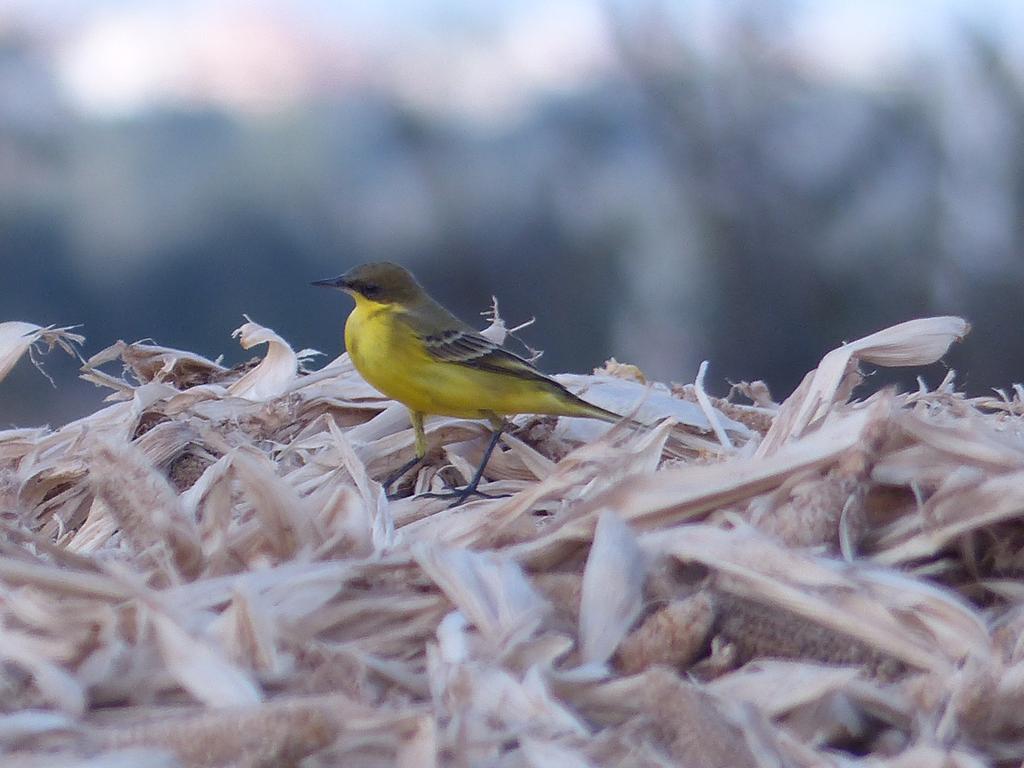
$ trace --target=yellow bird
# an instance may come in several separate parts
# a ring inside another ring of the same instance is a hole
[[[476,491],[477,484],[505,426],[504,416],[523,413],[580,417],[617,423],[621,416],[584,401],[522,359],[478,333],[427,294],[409,270],[396,264],[384,262],[359,265],[338,277],[311,283],[348,292],[356,302],[345,325],[345,343],[351,360],[364,379],[384,395],[404,404],[409,409],[415,434],[416,457],[383,482],[386,489],[426,456],[427,447],[423,426],[424,416],[428,414],[487,420],[495,431],[473,480],[457,495],[460,502]]]

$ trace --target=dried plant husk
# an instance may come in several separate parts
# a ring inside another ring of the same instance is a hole
[[[183,350],[120,341],[89,359],[82,377],[112,391],[109,406],[60,427],[0,431],[0,760],[4,765],[157,766],[676,766],[1003,766],[1024,762],[1024,527],[1024,386],[976,399],[959,393],[952,374],[933,390],[884,390],[854,398],[859,365],[915,365],[938,359],[968,328],[959,318],[925,318],[890,328],[830,351],[791,396],[778,405],[760,382],[736,387],[753,405],[708,396],[702,383],[663,386],[632,365],[613,361],[591,376],[559,376],[572,391],[631,418],[617,424],[517,415],[484,473],[481,496],[457,507],[429,495],[471,475],[490,435],[486,425],[459,418],[427,417],[427,459],[387,496],[380,481],[414,455],[414,435],[405,409],[374,392],[343,355],[315,372],[282,336],[248,319],[236,337],[263,355],[234,369]],[[82,339],[64,329],[0,323],[0,376],[36,343],[76,346]],[[508,331],[497,314],[488,333],[500,340]]]
[[[31,354],[39,345],[46,345],[48,351],[58,346],[69,355],[77,356],[76,347],[84,342],[84,336],[71,332],[73,327],[58,328],[53,326],[43,327],[31,323],[16,321],[0,322],[0,382],[4,379],[22,356],[27,353]],[[39,367],[39,363],[33,358],[33,362]]]

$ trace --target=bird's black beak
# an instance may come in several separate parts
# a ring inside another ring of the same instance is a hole
[[[349,284],[345,274],[334,278],[318,280],[311,283],[312,286],[326,287],[341,290],[345,290],[349,288]]]

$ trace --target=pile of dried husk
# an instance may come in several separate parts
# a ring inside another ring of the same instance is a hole
[[[428,463],[388,499],[376,481],[411,457],[413,438],[406,413],[365,385],[344,356],[315,373],[275,332],[250,322],[237,331],[244,348],[268,344],[264,358],[234,371],[186,351],[119,342],[86,362],[84,377],[113,391],[109,407],[61,428],[0,432],[0,749],[3,766],[487,766],[549,768],[596,766],[1020,766],[1024,750],[1024,442],[1022,395],[970,399],[954,390],[952,375],[934,391],[860,393],[858,365],[919,365],[937,360],[968,328],[959,318],[913,320],[833,350],[781,406],[759,384],[740,387],[750,406],[709,398],[701,386],[646,385],[637,369],[613,362],[595,375],[559,378],[597,404],[633,415],[652,429],[522,415],[489,466],[484,497],[457,507],[423,493],[463,481],[481,455],[489,433],[479,422],[430,418]],[[80,342],[67,329],[0,324],[0,376],[32,345]]]

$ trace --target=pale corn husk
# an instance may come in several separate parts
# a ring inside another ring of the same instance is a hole
[[[264,343],[268,344],[268,352],[259,364],[228,387],[228,391],[231,395],[257,401],[267,400],[283,394],[297,375],[299,364],[298,356],[287,343],[276,333],[247,319],[247,322],[233,332],[233,337],[239,338],[239,344],[246,350]]]
[[[21,357],[39,344],[45,344],[51,351],[56,345],[72,356],[77,354],[74,348],[84,342],[84,336],[70,332],[72,327],[58,328],[53,326],[43,327],[30,323],[16,321],[0,322],[0,382],[4,379]]]
[[[268,344],[262,359],[233,370],[189,352],[120,341],[89,359],[82,377],[111,390],[114,404],[61,428],[0,431],[0,699],[0,754],[4,765],[536,767],[563,766],[968,766],[1020,764],[1024,757],[1024,590],[1018,582],[1024,571],[1024,387],[973,400],[956,392],[951,376],[934,391],[880,392],[851,400],[858,364],[905,365],[934,361],[968,328],[959,318],[929,318],[890,328],[830,352],[791,397],[777,406],[760,383],[739,386],[754,406],[714,399],[699,380],[687,386],[650,384],[636,367],[611,361],[597,376],[560,376],[566,387],[649,426],[518,416],[486,471],[481,490],[494,495],[449,510],[448,501],[419,495],[472,474],[489,434],[484,424],[430,416],[428,458],[389,500],[379,481],[413,455],[413,435],[405,410],[368,387],[344,355],[314,373],[277,333],[248,320],[237,333],[244,348]],[[33,342],[79,344],[66,330],[4,323],[0,328],[0,377]],[[497,316],[488,333],[505,336]]]

